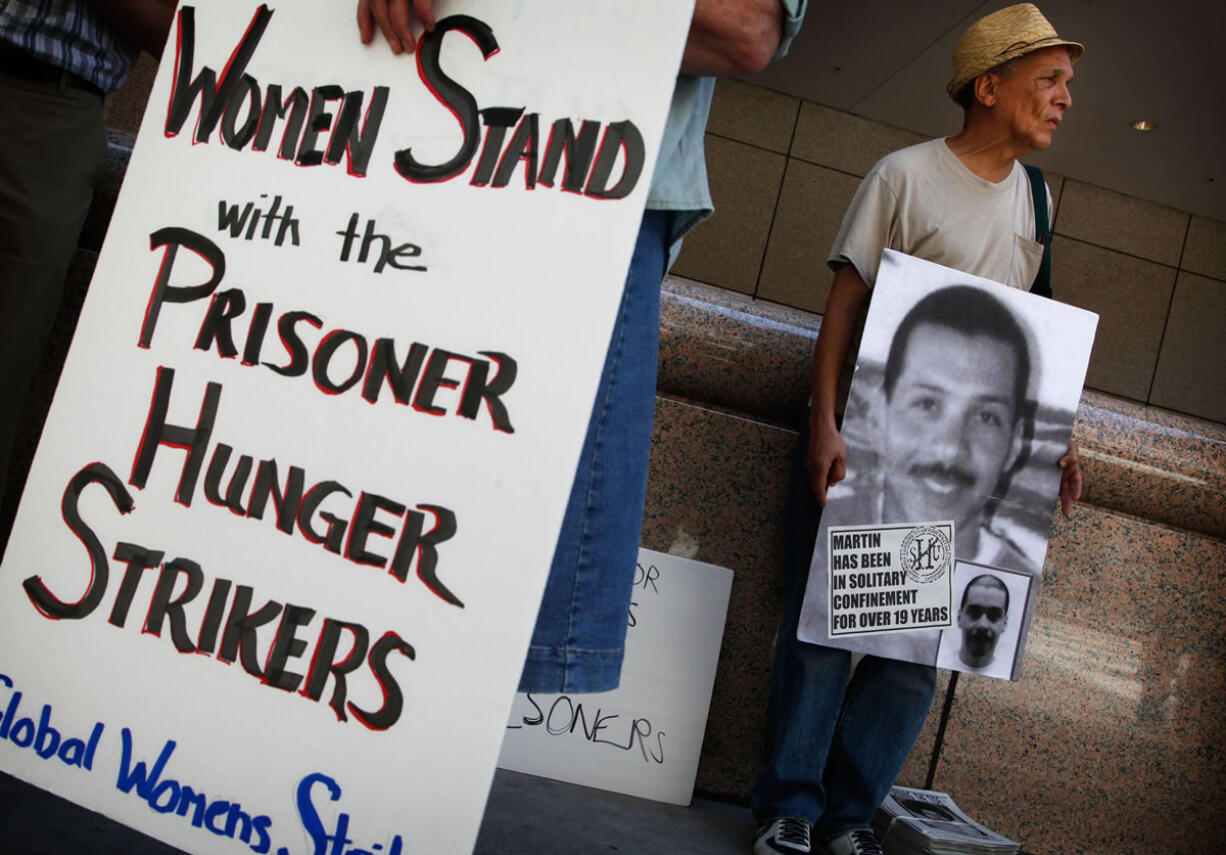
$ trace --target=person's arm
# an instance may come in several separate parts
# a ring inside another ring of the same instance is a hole
[[[1066,515],[1070,514],[1073,503],[1081,498],[1084,480],[1079,461],[1079,451],[1075,442],[1070,440],[1068,450],[1058,463],[1062,471],[1059,494],[1061,510]]]
[[[783,8],[778,0],[697,0],[683,56],[682,72],[705,76],[721,76],[757,72],[768,64],[778,48],[783,34]]]
[[[782,38],[783,10],[778,0],[697,0],[681,68],[688,73],[707,75],[725,75],[758,71],[770,61]],[[357,19],[362,43],[370,44],[377,29],[381,31],[394,53],[413,52],[416,45],[411,26],[415,17],[428,32],[435,26],[431,0],[358,0]]]
[[[824,508],[827,488],[842,480],[846,473],[847,446],[837,427],[836,410],[840,374],[848,353],[853,330],[865,308],[869,290],[853,264],[845,263],[836,271],[815,346],[813,366],[813,391],[810,415],[810,437],[805,463],[813,493]]]
[[[357,19],[361,42],[368,45],[373,39],[376,27],[380,30],[394,53],[411,53],[417,48],[411,25],[415,18],[427,32],[433,30],[435,23],[431,0],[357,0]]]
[[[91,0],[92,4],[118,31],[155,57],[161,56],[174,16],[176,7],[174,0]]]

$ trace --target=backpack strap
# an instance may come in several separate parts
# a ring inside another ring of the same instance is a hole
[[[1046,187],[1042,171],[1035,166],[1025,166],[1031,187],[1035,217],[1035,240],[1043,245],[1044,251],[1039,271],[1030,290],[1033,293],[1052,298],[1051,281],[1051,238]]]

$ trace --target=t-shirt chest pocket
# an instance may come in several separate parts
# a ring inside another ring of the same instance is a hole
[[[1044,244],[1021,235],[1014,234],[1014,249],[1008,285],[1029,291],[1039,271],[1044,253]]]

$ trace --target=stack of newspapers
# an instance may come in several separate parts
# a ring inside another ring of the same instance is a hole
[[[875,814],[873,827],[886,855],[955,855],[959,853],[982,853],[986,855],[1016,855],[1020,845],[984,827],[965,814],[946,793],[895,786]]]

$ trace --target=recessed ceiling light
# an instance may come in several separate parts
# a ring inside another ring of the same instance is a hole
[[[1129,124],[1131,128],[1138,131],[1151,131],[1157,129],[1157,124],[1150,120],[1140,119]]]

